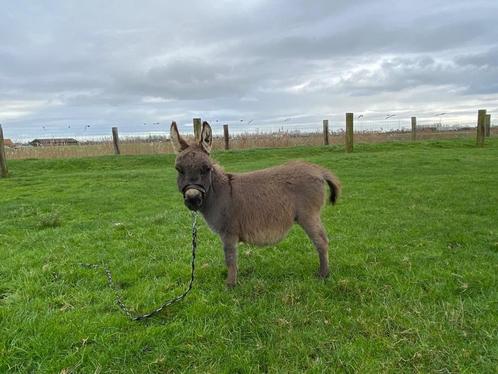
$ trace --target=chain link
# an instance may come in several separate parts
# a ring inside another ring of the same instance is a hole
[[[113,281],[112,274],[108,267],[103,264],[79,263],[82,267],[94,269],[101,269],[106,275],[109,287],[116,293],[116,303],[126,316],[127,316],[134,321],[138,321],[147,319],[161,312],[165,308],[184,299],[191,290],[194,282],[195,261],[197,244],[197,228],[196,224],[197,218],[197,213],[192,210],[192,248],[191,271],[191,277],[187,289],[181,294],[173,298],[166,301],[157,308],[145,314],[137,314],[132,311],[125,305],[120,296],[120,292]]]

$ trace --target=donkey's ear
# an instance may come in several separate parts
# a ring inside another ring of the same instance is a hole
[[[175,153],[179,153],[185,149],[189,146],[188,144],[179,134],[176,122],[173,121],[171,125],[170,132],[170,136],[173,146]]]
[[[212,130],[208,122],[204,121],[202,127],[201,135],[200,144],[203,148],[208,154],[211,152],[212,140]]]

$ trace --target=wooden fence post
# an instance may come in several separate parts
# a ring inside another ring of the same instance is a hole
[[[116,127],[112,127],[113,144],[114,148],[114,154],[119,155],[120,155],[119,139],[118,132],[118,128]]]
[[[323,121],[323,129],[324,145],[329,145],[329,133],[328,120],[326,119],[324,120]]]
[[[346,113],[346,124],[345,145],[345,149],[348,153],[353,151],[353,115],[354,117],[353,113]]]
[[[485,125],[485,137],[490,137],[490,132],[491,116],[490,114],[486,114]]]
[[[3,130],[1,124],[0,125],[0,177],[4,178],[8,176],[8,171],[6,162],[6,158],[4,144]]]
[[[194,132],[195,140],[198,141],[200,140],[201,132],[201,118],[194,118],[193,121]]]
[[[412,141],[416,141],[416,117],[411,117],[411,139]]]
[[[229,133],[228,124],[224,124],[223,126],[224,134],[224,148],[225,150],[229,150]]]
[[[484,137],[485,131],[484,131],[486,116],[486,110],[482,109],[478,110],[478,114],[477,133],[477,142],[476,142],[478,147],[483,147],[484,145]]]

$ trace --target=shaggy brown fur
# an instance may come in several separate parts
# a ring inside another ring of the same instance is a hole
[[[328,170],[316,165],[299,161],[290,162],[284,165],[247,173],[235,174],[227,173],[209,158],[212,140],[211,129],[208,123],[204,121],[199,144],[188,144],[179,134],[175,122],[171,127],[171,139],[177,154],[176,165],[178,172],[178,188],[183,193],[185,203],[189,209],[200,211],[211,229],[219,235],[223,243],[226,264],[228,269],[227,284],[232,287],[236,284],[237,272],[237,262],[236,247],[239,242],[261,245],[273,244],[282,240],[294,223],[299,224],[308,235],[318,252],[320,262],[319,275],[325,278],[328,274],[328,239],[320,218],[320,211],[324,203],[323,187],[326,182],[330,188],[330,201],[335,204],[340,192],[340,183]]]

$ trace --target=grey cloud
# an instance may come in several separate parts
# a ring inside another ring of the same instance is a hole
[[[490,52],[477,55],[462,56],[452,59],[436,59],[429,55],[424,55],[408,57],[382,58],[379,64],[368,68],[359,69],[351,73],[346,71],[338,80],[332,83],[324,84],[319,79],[311,82],[308,90],[338,90],[342,92],[347,91],[352,95],[375,95],[381,92],[398,92],[405,89],[411,89],[421,86],[444,86],[451,90],[458,91],[465,95],[498,93],[498,67],[493,65],[494,61],[492,57],[495,52]]]
[[[477,67],[498,67],[498,46],[494,46],[494,47],[482,52],[478,53],[473,53],[465,55],[458,56],[455,58],[455,62],[461,65],[471,65]]]
[[[132,77],[117,81],[118,89],[123,89],[129,92],[138,93],[145,95],[161,97],[168,99],[189,100],[204,99],[234,95],[239,96],[243,94],[250,82],[247,76],[235,73],[231,67],[222,63],[217,64],[199,59],[195,60],[186,59],[174,61],[166,65],[153,67],[144,73]]]
[[[464,107],[471,100],[487,100],[487,95],[497,94],[498,29],[493,18],[498,10],[497,1],[397,1],[315,1],[228,1],[211,3],[199,0],[185,4],[149,0],[140,4],[131,1],[87,2],[74,1],[8,2],[3,5],[4,16],[0,25],[0,94],[3,100],[46,101],[46,106],[37,106],[18,117],[3,113],[0,106],[0,122],[26,123],[76,121],[139,123],[157,121],[158,117],[177,116],[187,120],[193,113],[218,119],[242,117],[275,118],[289,114],[302,117],[314,113],[328,113],[358,106],[364,110],[387,106],[398,107],[411,100],[424,105],[417,96],[426,89],[443,97],[430,97],[435,103],[449,100]],[[163,100],[144,100],[147,96]]]
[[[333,35],[304,37],[299,35],[287,36],[275,40],[259,43],[252,49],[247,49],[244,54],[280,58],[317,59],[374,54],[380,55],[386,53],[409,53],[438,52],[444,49],[461,48],[465,45],[472,42],[482,34],[484,27],[478,21],[474,24],[463,24],[461,30],[456,30],[454,25],[429,26],[423,29],[415,30],[405,26],[397,28],[387,29],[380,24],[366,26],[360,25],[353,29],[339,32]]]

